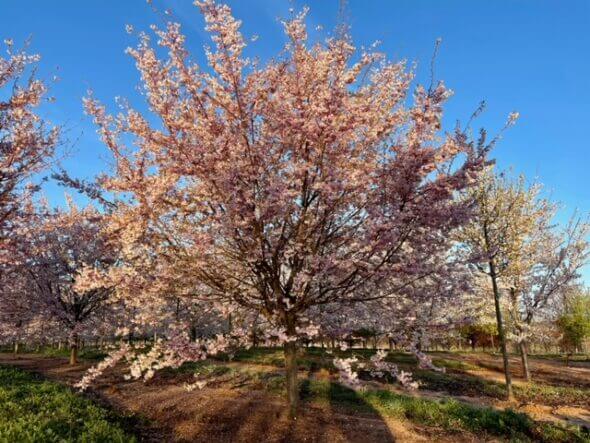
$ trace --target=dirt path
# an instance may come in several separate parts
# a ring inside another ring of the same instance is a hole
[[[537,381],[546,384],[556,386],[572,386],[586,388],[590,388],[590,362],[572,362],[570,367],[566,367],[564,363],[552,360],[540,358],[530,357],[529,364],[533,381]],[[483,353],[465,354],[450,354],[438,354],[437,357],[469,363],[480,368],[474,373],[482,377],[492,380],[504,382],[502,362],[499,356],[495,356]],[[516,356],[509,357],[510,371],[513,377],[515,383],[524,382],[521,366],[521,362],[520,357]]]
[[[377,413],[352,414],[348,411],[343,411],[332,405],[320,406],[305,405],[295,423],[288,419],[284,400],[263,391],[249,391],[207,387],[199,391],[188,392],[175,380],[158,379],[152,383],[124,380],[119,371],[112,371],[105,374],[90,394],[118,410],[132,412],[146,419],[150,425],[140,430],[141,441],[212,442],[361,442],[365,443],[376,442],[473,442],[482,440],[470,434],[444,435],[440,430],[418,427],[408,422],[383,417]],[[14,356],[9,354],[0,354],[0,364],[8,364],[39,373],[52,380],[72,384],[80,379],[82,374],[91,365],[84,363],[70,367],[64,358],[44,358],[33,355]]]

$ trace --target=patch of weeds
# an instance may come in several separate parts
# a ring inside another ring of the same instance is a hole
[[[260,364],[265,365],[269,365],[279,367],[284,367],[284,357],[282,349],[277,348],[253,347],[252,348],[240,350],[234,354],[231,360],[239,362]]]
[[[412,373],[415,380],[419,381],[422,388],[437,391],[445,391],[455,395],[484,396],[500,399],[504,398],[505,392],[503,385],[497,382],[487,380],[466,374],[444,373],[427,370],[413,370]]]
[[[481,369],[481,368],[477,366],[470,363],[461,361],[442,358],[434,358],[432,361],[435,366],[439,367],[443,367],[447,369],[462,371],[472,370],[475,371]]]
[[[534,422],[527,414],[518,413],[510,409],[502,410],[496,410],[489,408],[477,407],[453,400],[441,401],[411,397],[386,391],[369,391],[361,394],[364,399],[384,414],[407,419],[413,422],[429,426],[441,427],[448,431],[460,429],[475,433],[484,432],[488,434],[505,437],[511,440],[551,442],[587,442],[590,435],[576,428],[566,428],[558,425]]]
[[[590,406],[590,389],[584,388],[579,388],[567,386],[553,386],[536,383],[529,383],[525,385],[514,385],[514,392],[517,399],[521,401],[541,403],[552,406],[562,405],[567,404],[567,405]]]
[[[78,441],[87,442],[135,442],[136,438],[124,429],[129,426],[124,418],[59,384],[43,380],[39,377],[20,370],[0,366],[0,441],[53,442]]]
[[[69,358],[71,350],[66,347],[60,349],[52,347],[43,347],[38,349],[24,349],[23,352],[38,354],[45,357],[60,358]],[[83,360],[96,361],[104,359],[108,354],[107,352],[95,347],[86,347],[78,351],[78,359]]]

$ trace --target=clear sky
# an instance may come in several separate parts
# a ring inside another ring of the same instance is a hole
[[[406,59],[417,64],[417,81],[428,82],[430,61],[436,39],[441,37],[443,41],[436,63],[435,75],[456,92],[446,108],[445,126],[451,127],[457,119],[466,121],[482,99],[487,102],[487,109],[475,124],[487,128],[492,135],[500,129],[511,111],[519,111],[521,116],[516,126],[509,130],[493,153],[501,168],[512,167],[514,171],[541,180],[552,198],[563,203],[562,221],[576,208],[587,214],[590,210],[590,149],[587,134],[590,128],[590,0],[348,0],[346,13],[355,43],[359,46],[381,41],[381,49],[392,59]],[[51,93],[58,101],[42,109],[45,117],[64,127],[71,153],[62,163],[73,176],[90,178],[104,167],[107,156],[88,117],[83,115],[81,100],[88,89],[92,89],[96,97],[111,105],[116,96],[128,97],[133,105],[142,108],[142,101],[136,91],[138,76],[132,61],[123,51],[137,41],[125,32],[126,23],[147,32],[151,23],[162,24],[162,18],[143,0],[0,0],[0,39],[12,38],[17,46],[30,36],[31,50],[43,56],[39,74],[47,80],[56,74],[61,80],[51,86]],[[248,54],[267,58],[277,54],[283,40],[279,18],[288,17],[290,7],[310,6],[309,22],[312,28],[321,24],[327,32],[333,28],[338,16],[338,0],[229,0],[237,18],[242,18],[244,35],[260,37],[248,47]],[[153,0],[157,10],[171,9],[175,20],[182,24],[193,58],[204,65],[203,44],[210,44],[200,16],[190,0]],[[63,189],[48,185],[47,192],[52,203],[63,204]],[[586,270],[584,279],[590,284],[590,270]]]

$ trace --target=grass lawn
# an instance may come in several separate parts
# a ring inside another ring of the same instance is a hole
[[[33,374],[17,369],[0,366],[0,442],[135,442],[136,438],[124,429],[130,427],[123,418],[85,398],[60,384],[44,380]]]

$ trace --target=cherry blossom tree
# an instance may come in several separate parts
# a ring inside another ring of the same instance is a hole
[[[477,213],[471,223],[463,228],[460,237],[467,252],[473,257],[476,268],[490,278],[494,299],[499,340],[502,353],[506,383],[506,391],[508,399],[513,398],[511,377],[507,351],[505,327],[501,305],[501,284],[504,279],[509,279],[515,264],[527,253],[522,249],[525,245],[525,240],[536,228],[535,224],[549,208],[544,200],[538,208],[534,203],[538,188],[528,189],[522,176],[517,183],[512,183],[504,176],[497,176],[493,168],[489,168],[484,176],[482,176],[477,187],[471,188],[468,193],[468,199],[475,199],[477,206]]]
[[[263,65],[242,55],[247,44],[229,7],[206,0],[197,2],[214,45],[206,51],[210,67],[202,68],[190,60],[179,25],[171,22],[165,30],[153,29],[168,56],[161,61],[147,34],[141,33],[139,47],[128,50],[140,72],[149,107],[160,123],[127,106],[116,117],[108,114],[106,108],[90,96],[86,101],[87,112],[94,116],[102,139],[116,159],[114,173],[101,179],[104,189],[121,199],[110,217],[108,232],[120,241],[121,266],[113,270],[118,281],[139,288],[169,287],[169,282],[184,282],[185,296],[203,299],[229,309],[239,308],[263,316],[267,325],[284,343],[290,411],[294,416],[297,405],[297,339],[315,333],[312,316],[315,306],[361,303],[396,297],[413,284],[440,271],[440,264],[429,260],[449,248],[449,232],[468,221],[472,204],[454,197],[472,183],[486,162],[487,145],[471,142],[462,130],[441,134],[442,106],[452,93],[441,83],[415,89],[413,106],[405,106],[412,77],[404,62],[391,62],[374,50],[357,53],[348,36],[338,35],[318,44],[309,41],[303,12],[283,22],[287,41],[280,57]]]
[[[575,281],[578,271],[588,259],[588,244],[585,238],[588,233],[588,225],[574,219],[563,232],[557,232],[552,222],[556,209],[554,204],[540,196],[541,187],[537,184],[527,186],[523,175],[514,181],[505,175],[496,175],[494,170],[490,168],[480,181],[478,186],[470,189],[469,198],[477,201],[477,213],[471,224],[463,228],[460,235],[469,254],[474,258],[477,269],[490,277],[495,302],[498,332],[503,356],[508,398],[512,397],[511,383],[506,346],[506,337],[501,302],[501,292],[511,294],[507,304],[511,322],[515,329],[523,363],[523,368],[526,378],[530,379],[526,349],[527,331],[539,310],[543,309],[554,295]]]
[[[114,263],[114,256],[101,233],[101,214],[91,207],[79,210],[70,200],[68,210],[45,211],[27,226],[23,231],[23,237],[20,242],[23,260],[19,270],[28,280],[28,289],[22,295],[31,308],[50,322],[57,322],[67,333],[71,348],[70,364],[76,364],[80,335],[99,314],[104,313],[112,288],[104,286],[86,290],[78,290],[75,286],[76,281],[82,270],[89,266],[95,269],[104,269]]]
[[[556,297],[578,283],[581,268],[588,263],[590,256],[590,245],[587,238],[590,231],[590,225],[582,220],[573,218],[564,229],[557,229],[551,224],[552,212],[543,212],[539,214],[546,220],[537,220],[537,230],[526,239],[527,245],[520,250],[527,254],[519,260],[517,265],[512,266],[512,274],[509,279],[510,307],[509,311],[522,360],[523,371],[526,379],[530,381],[531,377],[528,361],[528,342],[534,332],[533,323],[551,303],[556,302]]]
[[[24,52],[15,50],[12,41],[5,40],[8,50],[8,58],[0,57],[0,262],[8,261],[15,248],[14,243],[16,239],[13,234],[15,219],[25,216],[22,203],[38,188],[26,183],[33,175],[47,167],[57,145],[59,132],[57,128],[51,128],[39,116],[36,111],[47,91],[43,83],[30,75],[27,81],[19,81],[39,59],[39,55],[28,55]]]

